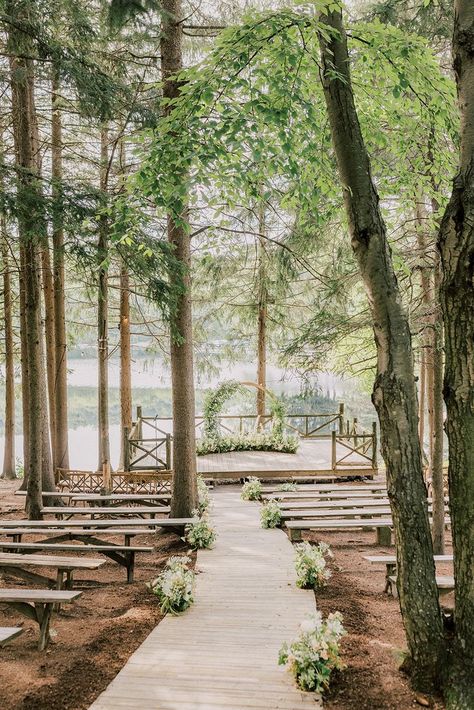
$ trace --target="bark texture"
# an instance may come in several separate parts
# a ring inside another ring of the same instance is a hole
[[[259,387],[257,390],[257,427],[261,428],[264,420],[266,404],[266,363],[267,347],[266,348],[267,328],[268,292],[266,278],[266,268],[267,258],[265,238],[266,223],[265,220],[265,208],[262,203],[259,207],[259,234],[258,245],[257,286],[258,308],[257,351],[257,383]]]
[[[59,104],[59,72],[53,67],[52,86],[52,114],[51,131],[52,147],[51,151],[52,169],[52,195],[55,206],[53,218],[53,260],[54,328],[55,366],[54,383],[55,429],[53,456],[53,466],[55,471],[59,468],[69,469],[68,426],[67,362],[67,346],[65,312],[64,235],[61,203],[62,159],[62,122]]]
[[[168,215],[167,229],[169,242],[174,248],[174,255],[183,269],[184,290],[178,297],[170,344],[173,409],[173,493],[171,505],[171,514],[178,517],[189,516],[196,507],[197,501],[195,425],[195,407],[193,365],[193,336],[191,282],[191,248],[186,207],[180,221],[176,220],[172,214]],[[162,4],[161,68],[163,84],[163,96],[168,99],[177,98],[181,87],[175,77],[182,67],[182,31],[180,23],[183,17],[182,13],[181,0],[165,0]],[[177,274],[171,273],[169,279],[177,285]],[[167,106],[166,111],[172,110]]]
[[[99,272],[98,281],[98,416],[99,438],[99,454],[98,469],[102,470],[103,466],[110,463],[109,423],[108,404],[108,306],[108,230],[107,217],[103,214],[100,218],[97,255]],[[104,126],[101,131],[100,189],[106,196],[108,184],[108,131]]]
[[[427,509],[426,490],[423,478],[421,450],[418,434],[418,418],[411,338],[407,316],[403,309],[379,204],[379,199],[371,175],[370,162],[363,139],[352,94],[347,45],[340,12],[331,12],[324,19],[330,33],[330,40],[320,35],[323,85],[337,162],[344,191],[344,199],[353,248],[365,286],[372,314],[377,352],[377,374],[372,398],[380,420],[382,453],[387,467],[387,483],[397,543],[398,583],[400,604],[405,627],[412,668],[412,680],[417,687],[427,689],[438,685],[442,675],[444,656],[443,628],[436,585],[432,543]]]
[[[132,394],[131,371],[131,345],[130,322],[130,307],[129,274],[125,263],[122,262],[120,276],[120,393],[121,415],[121,440],[124,444],[125,437],[130,430],[132,425]],[[123,456],[124,445],[122,447],[122,460]]]
[[[461,117],[461,142],[460,169],[454,181],[453,192],[440,227],[438,245],[442,266],[441,302],[444,316],[446,361],[445,365],[444,394],[447,410],[447,431],[449,442],[449,490],[454,552],[455,596],[455,636],[450,669],[450,681],[446,692],[448,708],[466,710],[474,707],[474,429],[474,155],[474,5],[471,0],[456,0],[453,45],[454,68],[456,76]]]
[[[16,479],[15,452],[15,414],[14,347],[12,313],[10,262],[8,246],[6,242],[6,231],[5,214],[0,219],[3,265],[3,298],[4,312],[3,316],[5,345],[5,416],[4,452],[2,477],[9,479]]]

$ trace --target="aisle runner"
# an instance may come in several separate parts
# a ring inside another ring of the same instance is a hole
[[[297,633],[299,622],[315,609],[313,592],[298,589],[295,584],[294,557],[291,545],[282,530],[264,530],[259,526],[259,504],[241,501],[239,487],[218,487],[214,490],[212,517],[218,533],[218,540],[213,550],[199,552],[197,563],[198,573],[194,605],[180,617],[167,616],[151,633],[108,687],[91,706],[90,710],[118,710],[122,708],[141,710],[316,710],[322,707],[311,694],[301,692],[294,685],[290,674],[277,664],[279,648],[284,640],[292,640]]]

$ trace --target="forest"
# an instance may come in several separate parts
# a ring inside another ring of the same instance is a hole
[[[196,596],[196,608],[181,617],[193,640],[200,596],[210,592],[192,570],[216,575],[214,593],[234,571],[226,546],[238,505],[250,530],[257,507],[263,528],[283,528],[296,555],[297,587],[315,589],[315,615],[330,611],[279,656],[303,691],[314,691],[329,710],[408,708],[412,703],[451,710],[474,710],[474,4],[469,0],[314,0],[302,3],[267,0],[0,0],[0,374],[0,436],[3,440],[0,494],[0,606],[32,603],[26,584],[7,594],[13,554],[45,552],[42,532],[71,555],[70,540],[94,547],[135,544],[126,526],[151,546],[163,534],[153,565],[136,569],[142,594],[156,593],[163,616],[184,612]],[[362,675],[353,675],[351,610],[345,631],[338,615],[337,584],[343,568],[358,563],[357,544],[369,553],[372,528],[386,557],[363,556],[373,564],[386,564],[390,609],[399,624],[403,659],[392,672],[393,694],[370,696],[375,680],[351,696]],[[94,694],[55,705],[47,693],[29,705],[20,681],[5,708],[115,708],[113,687],[128,670],[127,659],[148,633],[170,634],[156,615],[114,669],[115,681],[105,673]],[[195,672],[202,705],[176,695],[175,705],[151,695],[126,695],[120,707],[201,707],[280,707],[253,689],[244,701],[226,684],[204,696],[206,668]],[[49,618],[67,599],[45,597],[44,610],[29,617],[40,625],[40,651],[49,643]],[[250,599],[257,574],[252,555],[237,557]],[[287,568],[272,531],[261,541],[279,571]],[[109,551],[105,568],[118,560],[133,583],[132,552]],[[192,586],[175,607],[165,591],[173,583]],[[16,677],[15,643],[26,654],[24,637],[7,648],[10,678]],[[287,681],[284,707],[307,707]],[[287,632],[305,602],[293,589]],[[325,646],[310,663],[311,633]],[[300,577],[303,565],[320,565],[311,578]],[[22,579],[41,583],[39,573],[22,572]],[[240,480],[244,502],[231,498]],[[252,639],[251,611],[242,625]],[[57,594],[73,587],[57,581]],[[209,658],[218,656],[209,636]]]

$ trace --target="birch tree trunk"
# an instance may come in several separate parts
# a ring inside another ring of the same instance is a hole
[[[67,363],[67,344],[65,314],[64,235],[61,201],[62,161],[62,124],[61,111],[59,105],[59,95],[60,87],[58,70],[53,66],[51,98],[52,102],[51,135],[52,145],[51,149],[52,171],[52,195],[55,206],[53,217],[53,266],[54,320],[55,372],[54,382],[55,428],[53,455],[53,464],[55,472],[58,468],[69,469],[68,422]]]
[[[474,451],[474,176],[474,5],[471,0],[455,0],[453,54],[461,118],[461,143],[459,171],[454,181],[452,196],[441,223],[438,240],[442,268],[441,301],[444,319],[446,361],[445,365],[444,394],[447,410],[447,431],[449,443],[449,484],[451,517],[454,552],[455,600],[455,635],[450,668],[450,681],[446,692],[447,708],[467,710],[474,707]]]
[[[197,506],[194,379],[193,374],[193,339],[191,277],[191,247],[187,211],[185,206],[179,221],[170,213],[167,221],[168,239],[174,250],[174,255],[184,272],[180,278],[174,273],[170,273],[170,280],[177,285],[177,278],[184,279],[184,291],[177,296],[176,312],[172,329],[170,346],[173,407],[173,492],[171,506],[171,515],[175,517],[188,517]],[[164,99],[172,99],[179,96],[180,86],[174,75],[182,68],[182,32],[180,23],[182,19],[181,0],[164,0],[162,4],[161,66]],[[171,109],[168,105],[165,109],[168,113]]]
[[[341,11],[333,11],[322,20],[328,24],[329,38],[320,35],[323,85],[337,162],[344,191],[344,199],[352,244],[367,294],[372,315],[377,353],[377,373],[373,394],[373,401],[379,415],[382,453],[387,467],[387,483],[397,544],[397,561],[399,600],[405,628],[412,669],[412,681],[418,688],[429,689],[440,685],[445,655],[442,619],[438,599],[420,444],[418,434],[418,414],[410,331],[407,316],[403,309],[386,234],[386,229],[379,207],[379,198],[372,180],[370,162],[361,132],[352,92],[346,36],[343,29]]]

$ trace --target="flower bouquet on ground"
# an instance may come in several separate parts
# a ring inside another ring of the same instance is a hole
[[[333,555],[328,544],[323,542],[318,545],[313,545],[308,542],[303,542],[295,545],[296,558],[295,565],[297,576],[297,586],[301,588],[319,588],[324,587],[331,575],[330,571],[327,567],[326,557],[332,557]]]
[[[249,480],[243,485],[241,493],[241,498],[244,500],[258,500],[261,498],[262,490],[262,486],[260,480],[256,477],[249,477]]]
[[[276,500],[270,500],[262,506],[260,513],[261,523],[262,528],[275,528],[280,526],[282,517],[281,508]]]
[[[169,612],[173,614],[181,613],[193,603],[193,595],[195,574],[188,566],[191,561],[189,557],[185,556],[173,556],[167,561],[165,569],[154,579],[146,586],[158,597],[160,604],[161,611],[165,613]]]
[[[217,536],[215,529],[210,523],[207,513],[203,513],[197,521],[185,526],[185,535],[183,540],[187,542],[193,550],[211,548],[215,541]],[[194,516],[199,517],[199,510],[193,511]]]

